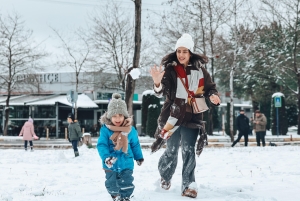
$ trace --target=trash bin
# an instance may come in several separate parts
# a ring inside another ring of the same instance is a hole
[[[83,144],[86,144],[88,147],[88,145],[92,145],[91,134],[89,133],[84,133],[83,136]]]

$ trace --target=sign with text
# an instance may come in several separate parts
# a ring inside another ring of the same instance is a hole
[[[30,74],[18,75],[17,77],[17,81],[21,81],[26,80],[33,83],[39,82],[37,83],[56,83],[60,82],[60,74],[56,73],[46,73],[44,74]]]

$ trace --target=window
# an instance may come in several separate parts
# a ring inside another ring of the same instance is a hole
[[[32,108],[32,115],[33,113],[32,117],[35,118],[56,118],[56,110],[55,106],[35,106],[33,107]]]
[[[29,116],[29,106],[10,106],[10,109],[9,118],[28,118]]]
[[[97,92],[97,100],[109,100],[112,98],[112,94],[114,93],[105,93]],[[124,100],[125,94],[123,93],[119,93],[122,95],[122,99]]]

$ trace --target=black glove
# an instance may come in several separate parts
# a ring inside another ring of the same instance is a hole
[[[143,157],[142,159],[136,160],[136,162],[140,167],[144,161]]]
[[[70,138],[68,138],[68,141],[71,142]]]
[[[81,142],[82,141],[82,137],[78,137],[80,138],[77,140]]]

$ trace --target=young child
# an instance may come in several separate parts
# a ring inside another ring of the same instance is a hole
[[[100,136],[98,140],[97,147],[99,154],[101,158],[106,177],[105,185],[108,192],[110,194],[114,201],[129,201],[135,187],[133,183],[134,177],[132,176],[134,167],[134,159],[140,167],[144,160],[138,137],[138,134],[134,127],[131,126],[132,120],[129,116],[125,102],[122,99],[120,94],[114,93],[108,105],[108,110],[100,119],[102,126],[100,130]]]

